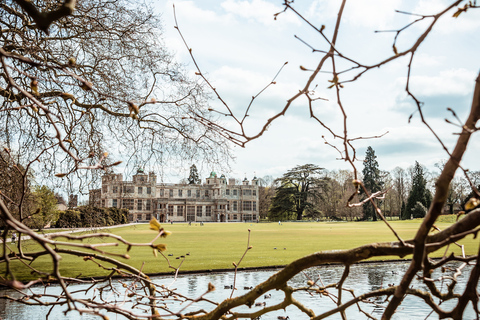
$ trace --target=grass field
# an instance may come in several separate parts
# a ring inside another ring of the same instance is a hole
[[[169,237],[156,241],[166,243],[168,248],[164,253],[174,267],[178,265],[182,259],[175,259],[183,254],[186,258],[180,270],[200,270],[233,269],[232,261],[238,262],[247,247],[248,229],[251,229],[250,244],[253,248],[246,255],[239,267],[256,267],[284,265],[303,256],[319,251],[355,248],[367,243],[397,241],[389,229],[381,222],[287,222],[280,225],[276,223],[207,223],[202,226],[198,223],[186,224],[164,224],[165,229],[174,232]],[[128,263],[138,268],[145,262],[143,271],[147,273],[169,272],[167,261],[160,255],[155,258],[151,248],[134,247],[129,253],[131,258]],[[88,277],[97,275],[102,269],[91,262],[84,262],[82,258],[65,256],[62,260],[62,272],[67,276],[79,276]],[[129,241],[139,243],[148,242],[156,235],[155,231],[149,230],[148,224],[137,224],[107,230],[123,237]],[[412,239],[419,225],[421,220],[392,221],[391,224],[403,239]],[[476,254],[479,241],[470,237],[462,241],[466,254]],[[28,268],[16,263],[15,272],[20,279],[31,278]],[[43,258],[33,262],[33,266],[43,269],[50,265],[50,258]],[[125,246],[118,247],[105,247],[104,250],[119,253],[125,253]],[[23,248],[28,251],[36,251],[38,247],[30,241],[26,241]],[[444,230],[451,222],[440,222],[435,225]],[[459,248],[453,246],[449,249],[461,253]],[[112,242],[109,238],[104,242]],[[444,255],[442,250],[438,255]]]

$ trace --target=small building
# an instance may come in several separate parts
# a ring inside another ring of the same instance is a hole
[[[102,188],[90,191],[90,204],[100,207],[110,207],[125,208],[129,210],[129,221],[147,221],[154,217],[161,222],[217,222],[240,221],[255,221],[259,218],[258,211],[258,180],[255,176],[250,182],[246,177],[241,184],[236,184],[236,179],[227,179],[222,173],[220,177],[213,171],[203,184],[179,184],[157,183],[156,176],[153,172],[147,174],[140,168],[132,178],[132,181],[124,181],[122,174],[107,174],[102,177]]]

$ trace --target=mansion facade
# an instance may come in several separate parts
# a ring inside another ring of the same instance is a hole
[[[259,218],[258,209],[258,181],[255,176],[250,182],[245,178],[241,184],[236,184],[235,179],[227,179],[223,174],[219,177],[213,171],[203,184],[179,184],[157,183],[155,174],[151,172],[146,174],[140,168],[132,178],[132,181],[123,181],[123,174],[107,174],[102,177],[102,188],[90,191],[90,204],[99,207],[113,207],[129,209],[128,221],[148,221],[154,217],[161,222],[217,222],[240,221],[255,221]]]

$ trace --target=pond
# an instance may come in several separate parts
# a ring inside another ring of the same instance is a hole
[[[156,284],[176,288],[178,292],[191,298],[196,298],[206,292],[209,281],[216,286],[216,290],[207,294],[205,297],[213,301],[220,302],[230,296],[231,290],[225,288],[233,283],[234,277],[234,272],[221,272],[217,273],[180,275],[174,283],[172,277],[158,277],[154,279]],[[402,275],[409,265],[405,263],[391,262],[387,263],[372,263],[351,266],[350,276],[343,287],[353,289],[356,295],[386,287],[391,284],[398,284]],[[12,320],[23,319],[46,319],[46,314],[50,311],[49,307],[18,305],[0,298],[0,319]],[[338,282],[342,275],[343,270],[342,266],[323,266],[312,268],[292,279],[289,284],[293,286],[305,286],[308,277],[313,280],[320,279],[325,284]],[[435,319],[433,315],[429,316],[430,310],[421,299],[413,297],[408,297],[404,301],[392,319]],[[254,286],[270,277],[277,270],[267,270],[263,271],[242,271],[237,274],[235,296],[241,295],[247,292],[246,287]],[[332,300],[322,295],[313,295],[303,292],[294,293],[295,298],[310,308],[318,315],[334,307]],[[260,319],[275,319],[279,316],[287,316],[291,319],[310,319],[295,307],[290,306],[285,310],[276,311],[264,316]],[[382,298],[370,304],[362,304],[365,311],[370,313],[374,316],[380,318],[386,304]],[[284,295],[282,291],[269,291],[271,298],[260,297],[256,302],[265,302],[266,306],[280,302]],[[53,308],[48,319],[65,319],[65,306]],[[463,292],[467,279],[468,271],[472,267],[468,266],[463,275],[458,278],[457,293]],[[359,312],[356,307],[350,307],[347,312],[348,319],[366,319],[365,315]],[[206,302],[199,302],[185,312],[201,309],[209,310],[213,309],[213,305]],[[79,319],[100,319],[97,317],[70,312],[67,317],[72,320]],[[475,319],[477,315],[470,304],[462,319]],[[170,310],[180,310],[185,306],[171,301],[169,305]],[[253,306],[251,310],[246,305],[235,309],[235,311],[250,311],[254,309],[263,308],[263,306]],[[419,289],[426,288],[422,282],[414,281],[411,286]],[[455,300],[442,304],[443,309],[450,310]],[[59,286],[53,285],[47,289],[52,293],[59,292]],[[1,294],[19,295],[11,290],[3,290]],[[43,293],[44,287],[37,287],[31,290]],[[109,319],[123,319],[125,318],[112,314]],[[334,315],[327,319],[341,319],[340,315]],[[77,285],[70,290],[82,288],[84,286]],[[347,301],[349,295],[345,294],[343,301]],[[331,288],[330,293],[336,294],[336,290]],[[441,288],[446,288],[446,282]]]

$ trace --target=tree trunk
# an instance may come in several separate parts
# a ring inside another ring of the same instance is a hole
[[[296,220],[302,220],[303,213],[303,209],[300,209],[300,207],[297,211],[297,215]]]

